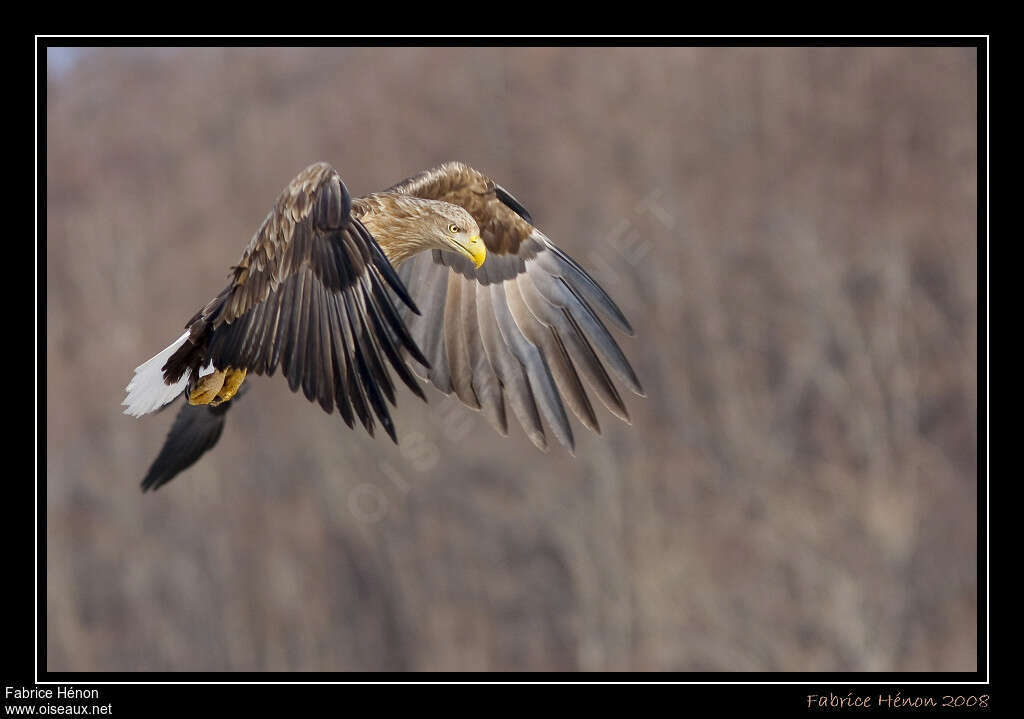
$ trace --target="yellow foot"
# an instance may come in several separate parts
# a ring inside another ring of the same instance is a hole
[[[189,403],[194,405],[209,404],[214,401],[224,384],[226,371],[215,371],[211,373],[200,378],[196,386],[190,393],[188,397]]]
[[[246,368],[237,370],[229,367],[225,369],[225,376],[222,387],[216,398],[210,402],[211,406],[216,406],[231,399],[235,395],[245,379],[247,372]]]

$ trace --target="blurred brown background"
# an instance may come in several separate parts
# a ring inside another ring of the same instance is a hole
[[[47,96],[47,669],[52,670],[976,670],[977,246],[976,50],[970,48],[842,49],[323,48],[51,51]],[[402,446],[355,431],[289,391],[281,377],[257,378],[213,453],[154,495],[137,488],[177,410],[134,421],[120,412],[131,370],[179,335],[187,318],[216,292],[283,186],[309,162],[327,160],[358,196],[451,158],[488,171],[521,199],[547,234],[593,272],[629,315],[638,333],[621,341],[649,394],[628,398],[632,427],[601,411],[603,438],[576,424],[577,454],[536,452],[517,425],[502,439],[477,415],[430,389],[430,406],[403,392],[396,415]]]

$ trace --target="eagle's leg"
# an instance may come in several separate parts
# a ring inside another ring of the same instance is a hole
[[[247,373],[247,369],[236,369],[229,367],[224,370],[225,376],[222,387],[215,399],[210,402],[211,406],[216,406],[223,402],[230,400],[237,392],[239,388],[243,383]]]
[[[226,370],[217,370],[212,373],[204,376],[199,379],[195,386],[189,393],[188,398],[188,402],[193,405],[210,404],[217,396],[224,386],[226,374]]]

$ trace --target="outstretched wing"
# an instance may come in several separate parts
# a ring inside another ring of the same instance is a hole
[[[412,336],[430,362],[419,371],[444,393],[454,392],[464,404],[482,411],[499,433],[507,434],[506,402],[536,447],[546,450],[547,444],[541,414],[558,440],[572,451],[575,443],[564,405],[588,428],[600,434],[600,426],[583,382],[616,417],[628,422],[628,414],[608,370],[639,396],[644,393],[632,367],[594,308],[631,336],[633,330],[619,308],[592,277],[534,226],[528,212],[513,195],[481,173],[461,163],[447,163],[403,181],[388,191],[458,204],[470,212],[478,224],[488,252],[486,261],[477,270],[466,258],[436,251],[417,255],[400,266],[399,275],[422,310],[422,316],[400,310]]]
[[[329,413],[336,407],[349,427],[356,416],[372,435],[375,415],[394,441],[395,432],[386,402],[396,402],[388,362],[412,391],[425,398],[418,383],[399,354],[404,350],[421,362],[427,362],[408,333],[387,290],[388,286],[411,313],[418,310],[376,241],[351,213],[351,196],[335,169],[324,162],[307,167],[286,187],[232,271],[230,284],[188,322],[189,338],[164,366],[164,381],[173,385],[187,372],[197,373],[210,362],[217,369],[229,367],[272,376],[279,363],[292,391],[300,390]]]

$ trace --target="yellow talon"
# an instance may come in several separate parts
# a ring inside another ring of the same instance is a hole
[[[222,370],[216,370],[212,373],[202,377],[188,396],[189,403],[195,405],[208,404],[214,407],[229,400],[235,395],[242,384],[247,374],[247,369],[235,369],[228,367]]]
[[[221,403],[230,400],[237,392],[239,388],[244,381],[248,371],[245,369],[236,370],[229,367],[225,369],[226,376],[223,382],[222,388],[214,401],[211,401],[211,406],[216,406]]]
[[[189,403],[194,405],[209,404],[214,401],[224,384],[226,375],[225,371],[215,371],[211,373],[200,378],[195,387],[189,394],[188,399]]]

